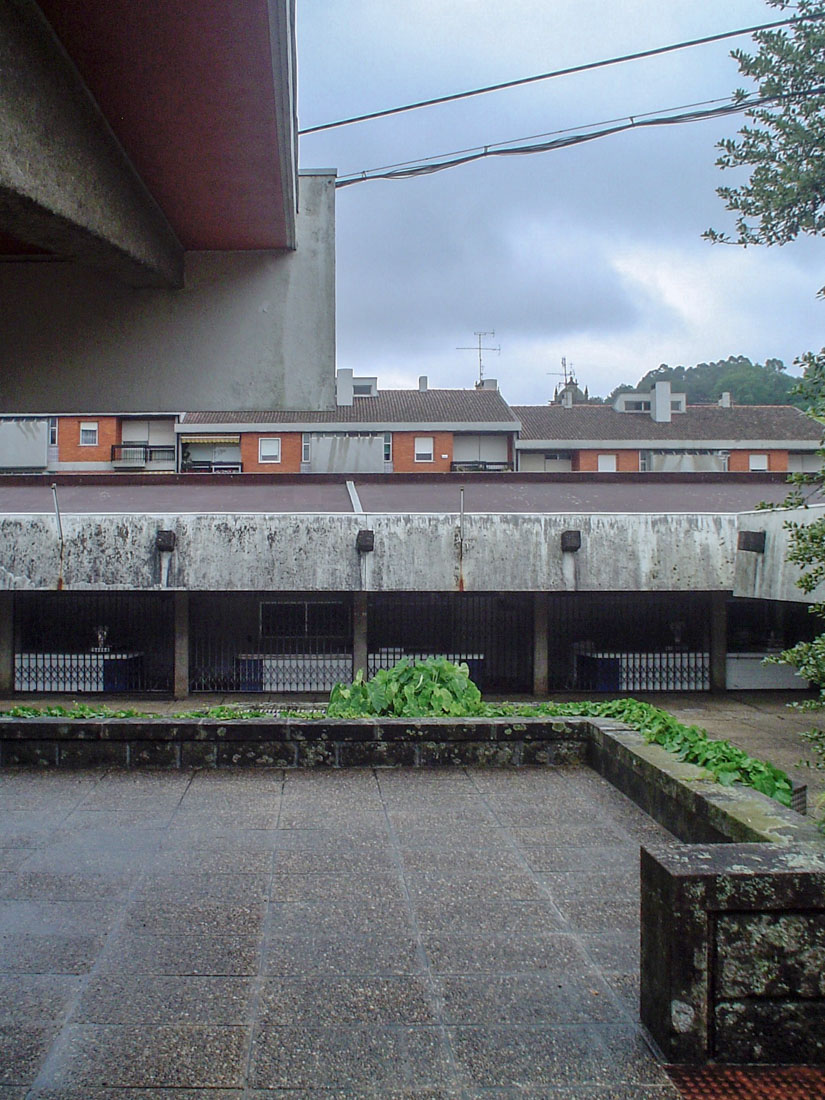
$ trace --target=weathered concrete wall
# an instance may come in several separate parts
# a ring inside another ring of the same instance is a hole
[[[734,576],[734,595],[760,599],[812,603],[825,600],[825,586],[821,585],[812,593],[806,594],[796,585],[801,573],[798,565],[788,562],[789,536],[786,523],[808,524],[825,521],[825,506],[819,505],[804,509],[790,509],[739,514],[740,531],[765,532],[764,553],[737,549]]]
[[[331,174],[301,176],[296,252],[187,253],[183,290],[135,289],[73,263],[0,264],[0,291],[5,319],[0,334],[0,412],[108,412],[283,408],[331,408],[334,403],[335,329],[334,274],[334,181]]]
[[[458,515],[362,515],[340,514],[93,516],[64,514],[63,587],[79,589],[141,589],[327,591],[556,591],[667,591],[728,590],[732,587],[737,523],[734,515],[473,515],[465,517],[462,541]],[[8,516],[0,520],[0,589],[55,589],[62,571],[55,519],[45,516]],[[176,550],[162,560],[154,538],[160,528],[176,532]],[[375,531],[375,550],[358,556],[355,537],[361,528]],[[561,533],[567,530],[581,530],[582,548],[574,553],[561,551]]]

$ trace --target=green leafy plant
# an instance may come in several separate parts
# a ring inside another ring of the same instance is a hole
[[[752,757],[728,741],[710,738],[707,731],[696,726],[685,726],[666,712],[649,704],[632,699],[605,702],[561,704],[555,709],[564,714],[615,718],[638,730],[648,742],[659,744],[682,760],[704,768],[722,785],[729,786],[738,783],[748,786],[767,795],[785,806],[791,805],[792,783],[786,773],[771,764]]]
[[[327,717],[340,718],[384,716],[409,717],[446,716],[460,717],[475,716],[485,713],[480,691],[470,678],[466,663],[455,664],[444,658],[430,658],[416,663],[403,659],[390,669],[380,670],[370,680],[365,680],[360,670],[351,685],[338,684],[332,690],[327,710]]]

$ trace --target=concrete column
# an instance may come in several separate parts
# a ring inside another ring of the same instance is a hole
[[[717,692],[726,690],[727,621],[727,592],[712,592],[711,597],[710,638],[710,681],[711,691]]]
[[[363,592],[355,592],[353,596],[352,616],[353,634],[353,647],[352,674],[354,679],[358,670],[362,669],[365,679],[368,673],[368,652],[367,633],[368,627],[367,594]]]
[[[7,694],[14,691],[14,648],[13,615],[14,593],[10,591],[1,591],[0,596],[0,692]]]
[[[549,595],[545,593],[535,593],[533,599],[533,694],[537,696],[547,696],[549,685],[548,638],[549,616]]]
[[[174,657],[173,694],[175,699],[182,699],[187,697],[189,693],[189,596],[187,592],[177,591],[174,595]]]

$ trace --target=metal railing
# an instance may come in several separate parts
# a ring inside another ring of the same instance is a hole
[[[174,445],[154,445],[138,443],[122,443],[111,445],[111,463],[134,466],[145,465],[150,462],[161,462],[175,464],[176,449]]]
[[[352,614],[350,596],[326,599],[309,595],[293,596],[265,593],[199,594],[190,597],[190,690],[194,692],[236,692],[327,693],[336,683],[352,679]]]
[[[167,692],[171,690],[173,671],[173,607],[171,594],[38,592],[15,594],[15,692]]]
[[[451,463],[451,472],[480,472],[484,473],[499,472],[511,472],[515,469],[512,462],[506,461],[467,460],[469,461],[455,461]]]

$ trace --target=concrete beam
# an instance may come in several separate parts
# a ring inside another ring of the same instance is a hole
[[[0,95],[0,228],[30,244],[106,272],[132,286],[182,286],[183,250],[165,217],[133,167],[71,61],[33,0],[11,0],[0,7],[0,71],[4,75]]]

